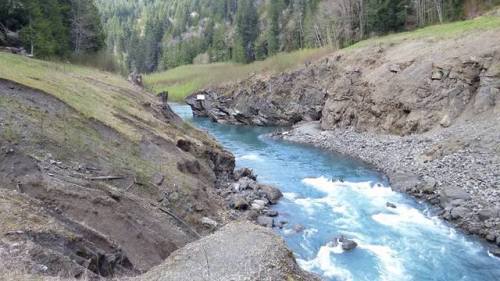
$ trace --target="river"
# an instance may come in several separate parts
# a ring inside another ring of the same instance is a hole
[[[310,147],[272,139],[265,136],[272,128],[226,125],[214,123],[205,118],[194,118],[188,105],[172,104],[172,108],[186,121],[209,133],[235,155],[238,167],[249,167],[255,171],[260,182],[276,186],[283,192],[284,198],[273,208],[280,213],[278,220],[288,221],[283,229],[275,229],[285,240],[302,268],[317,273],[325,280],[335,280],[374,281],[378,280],[395,281],[413,280],[422,281],[432,280],[441,281],[487,281],[500,280],[500,259],[489,254],[481,242],[452,228],[435,216],[426,204],[419,203],[405,195],[392,191],[384,176],[355,160]],[[335,246],[331,241],[340,234],[357,242],[358,248],[344,253],[340,245]],[[292,229],[297,225],[302,225],[305,229],[298,233]],[[387,201],[395,204],[396,208],[387,207]]]

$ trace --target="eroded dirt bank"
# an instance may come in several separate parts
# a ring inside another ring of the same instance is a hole
[[[102,96],[95,96],[91,99],[82,98],[77,102],[106,103],[116,122],[124,121],[131,134],[124,134],[117,130],[121,124],[112,122],[106,124],[98,118],[102,112],[96,112],[96,116],[86,116],[75,108],[71,101],[57,98],[53,95],[6,80],[0,80],[0,279],[21,280],[54,276],[61,279],[83,277],[91,280],[139,275],[138,280],[144,280],[140,274],[161,263],[174,252],[188,244],[214,232],[230,221],[249,218],[267,210],[267,206],[279,198],[274,188],[258,184],[249,170],[234,171],[234,156],[225,150],[210,137],[186,124],[155,96],[128,85],[118,88],[96,80],[91,83],[102,88]],[[257,239],[276,250],[276,255],[259,255],[249,262],[254,269],[240,273],[244,278],[255,276],[266,263],[277,263],[279,258],[286,254],[289,267],[274,269],[270,274],[291,274],[313,280],[298,268],[283,242],[272,233],[256,238],[247,233],[248,239]],[[248,206],[235,206],[233,185],[241,178],[256,189],[241,188],[241,196],[265,202],[261,209],[250,211]],[[218,255],[221,264],[211,264],[222,271],[235,269],[225,267],[230,255]],[[240,226],[234,226],[233,232],[218,234],[230,244]],[[253,251],[252,245],[237,245],[238,249],[229,247],[228,251]],[[255,231],[259,235],[260,228],[241,223],[243,231]],[[170,275],[167,264],[154,272]],[[203,240],[189,247],[205,247]],[[115,96],[116,105],[106,99]]]
[[[500,173],[500,31],[496,29],[440,38],[409,39],[392,42],[388,40],[349,50],[342,50],[300,69],[271,77],[255,76],[235,84],[201,91],[187,98],[195,113],[223,123],[263,125],[293,125],[302,121],[307,123],[281,135],[286,139],[308,143],[360,158],[382,170],[389,176],[394,188],[424,199],[442,209],[441,216],[470,233],[476,234],[495,244],[500,244]],[[201,94],[205,100],[198,100]]]

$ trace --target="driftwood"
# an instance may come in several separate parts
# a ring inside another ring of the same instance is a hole
[[[163,212],[169,215],[186,227],[186,228],[194,234],[197,238],[201,238],[201,235],[198,233],[193,229],[183,220],[177,216],[172,212],[164,208],[160,207],[158,209]]]

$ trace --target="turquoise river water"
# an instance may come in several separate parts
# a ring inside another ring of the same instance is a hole
[[[276,229],[293,251],[301,267],[318,274],[325,280],[382,281],[428,280],[445,281],[489,281],[500,280],[500,259],[490,255],[481,242],[465,235],[449,226],[432,214],[427,205],[419,203],[405,195],[392,191],[383,175],[352,159],[310,147],[272,139],[264,136],[274,129],[270,128],[225,125],[214,123],[207,119],[193,117],[188,105],[173,104],[171,108],[186,121],[209,133],[235,155],[238,167],[249,167],[255,171],[260,182],[277,186],[284,194],[284,198],[273,208],[280,213],[278,220],[284,220],[288,222],[283,229]],[[340,246],[335,247],[331,241],[341,234],[357,242],[358,247],[351,252],[343,252]],[[298,234],[292,228],[298,223],[306,229]],[[395,209],[386,207],[387,201],[398,205]]]

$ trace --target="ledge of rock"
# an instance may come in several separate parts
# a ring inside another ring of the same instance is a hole
[[[139,277],[138,280],[184,281],[233,280],[319,280],[317,277],[300,269],[293,256],[292,252],[287,249],[283,240],[271,230],[246,222],[235,222],[227,225],[215,233],[189,244],[170,255],[164,263],[154,268],[147,273]]]

